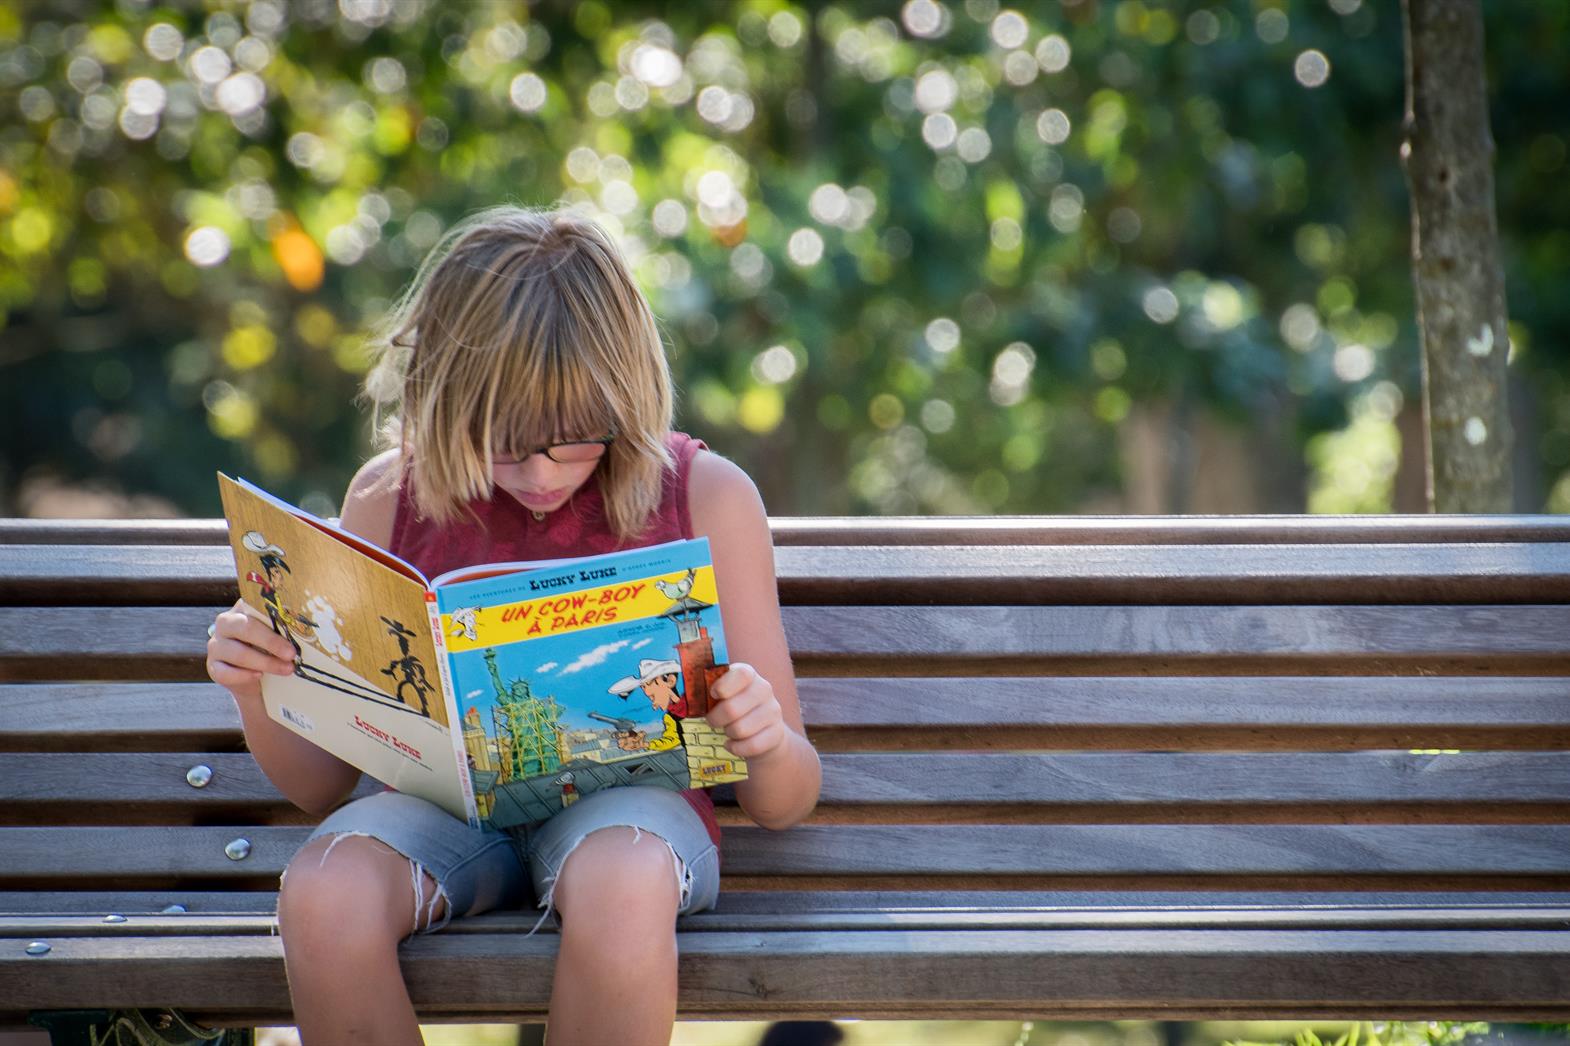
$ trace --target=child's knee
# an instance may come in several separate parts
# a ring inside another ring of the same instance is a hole
[[[338,941],[353,939],[374,943],[400,940],[413,931],[415,922],[415,890],[408,859],[379,841],[363,836],[342,835],[315,839],[294,856],[282,877],[278,913],[281,933],[287,938],[309,937],[317,940]],[[434,886],[426,876],[425,889],[433,892]]]
[[[627,827],[603,828],[586,836],[564,860],[556,887],[555,902],[561,912],[564,928],[570,921],[613,924],[624,927],[630,922],[658,929],[661,925],[673,927],[682,892],[682,865],[666,842],[655,834]]]

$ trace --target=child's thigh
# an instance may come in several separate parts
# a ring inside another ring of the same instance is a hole
[[[528,879],[511,838],[500,832],[475,830],[427,801],[401,793],[389,792],[367,796],[335,811],[319,825],[290,864],[284,878],[284,894],[350,894],[342,902],[358,908],[391,903],[404,934],[437,930],[453,917],[522,904],[528,894]],[[358,875],[369,876],[359,884],[370,896],[359,898],[352,896]],[[298,887],[291,879],[304,874],[308,881]]]
[[[524,842],[530,875],[542,908],[553,909],[559,884],[579,901],[588,893],[647,891],[652,898],[663,895],[668,883],[675,886],[678,915],[712,908],[719,890],[719,854],[702,819],[678,792],[656,787],[623,787],[592,793],[548,820],[527,830]],[[592,850],[596,861],[568,862],[581,846]],[[616,864],[616,874],[607,874],[606,862]]]

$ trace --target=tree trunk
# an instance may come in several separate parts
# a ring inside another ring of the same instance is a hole
[[[1427,419],[1428,503],[1435,512],[1508,512],[1512,509],[1510,416],[1507,403],[1507,316],[1494,206],[1493,153],[1484,75],[1482,18],[1479,0],[1403,0],[1406,43],[1407,106],[1402,154],[1412,200],[1412,252],[1419,328],[1423,353],[1423,407]]]

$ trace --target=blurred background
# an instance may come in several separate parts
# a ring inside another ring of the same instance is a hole
[[[363,337],[450,222],[491,203],[563,204],[591,212],[621,239],[663,322],[681,392],[679,423],[752,472],[773,514],[1171,513],[1423,511],[1421,416],[1407,195],[1398,156],[1404,100],[1400,7],[1392,0],[1042,0],[1007,8],[995,0],[439,3],[416,0],[8,0],[0,19],[0,516],[217,516],[216,468],[241,474],[318,513],[332,515],[350,474],[371,448],[367,413],[353,402],[364,371]],[[1518,511],[1570,511],[1570,160],[1570,2],[1491,0],[1485,4],[1499,220],[1508,287]]]

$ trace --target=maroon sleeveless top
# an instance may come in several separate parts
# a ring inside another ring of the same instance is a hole
[[[505,492],[469,503],[467,512],[446,525],[419,519],[407,471],[398,494],[390,550],[431,578],[452,569],[493,562],[532,561],[598,554],[694,537],[687,498],[691,463],[706,444],[683,433],[671,433],[666,440],[676,466],[664,472],[660,501],[645,530],[632,541],[620,540],[608,523],[596,473],[564,505],[536,520],[534,513]],[[699,787],[682,793],[704,822],[716,846],[720,833],[710,792]]]

